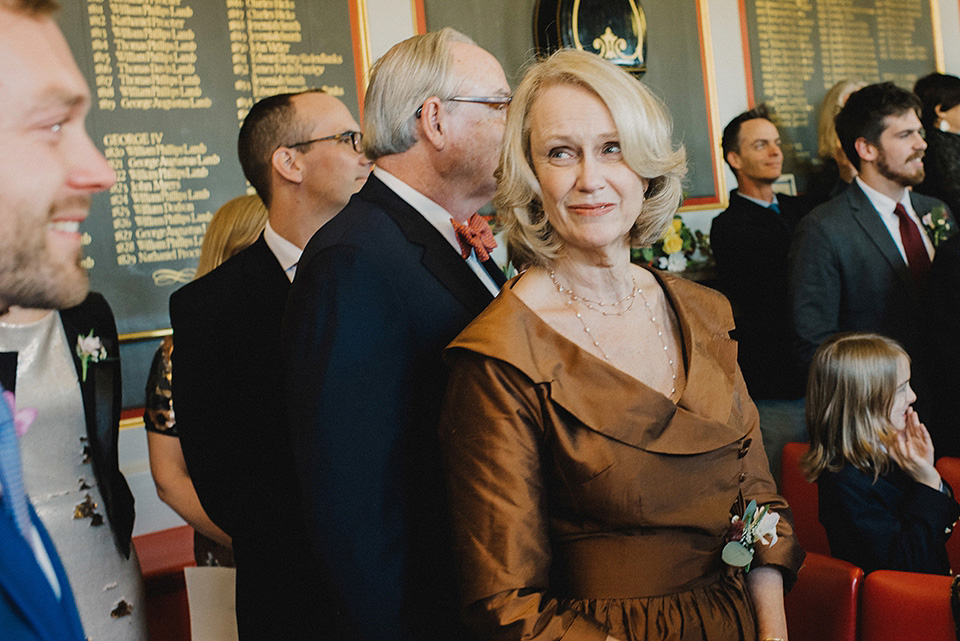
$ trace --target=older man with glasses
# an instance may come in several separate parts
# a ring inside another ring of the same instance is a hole
[[[335,219],[315,235],[305,249],[289,301],[282,341],[288,391],[288,411],[309,528],[311,546],[333,591],[331,597],[339,608],[331,625],[345,638],[365,640],[466,639],[458,623],[458,609],[437,433],[440,407],[447,376],[440,351],[493,299],[505,279],[489,255],[494,246],[487,224],[475,212],[492,198],[510,90],[498,61],[459,32],[445,29],[399,42],[375,64],[365,101],[363,148],[376,165],[370,180]]]
[[[302,250],[312,235],[331,220],[366,181],[371,166],[360,150],[360,128],[342,101],[318,91],[267,97],[253,106],[240,129],[238,152],[244,173],[268,208],[267,228],[255,243],[207,275],[175,292],[169,301],[175,340],[173,356],[173,397],[184,456],[201,503],[212,520],[232,537],[237,569],[236,608],[240,639],[315,639],[320,625],[321,584],[308,558],[305,533],[292,466],[292,448],[283,414],[279,343],[282,314]]]

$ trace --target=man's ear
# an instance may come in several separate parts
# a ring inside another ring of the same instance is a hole
[[[855,148],[862,161],[872,162],[876,161],[879,156],[879,148],[874,144],[870,142],[864,137],[860,137],[855,142]]]
[[[274,171],[288,181],[299,184],[303,182],[303,177],[302,154],[296,153],[293,149],[286,147],[280,147],[275,151],[271,157],[271,163]]]
[[[726,154],[725,158],[728,164],[735,170],[740,170],[742,167],[742,163],[741,159],[739,155],[736,151],[730,151]]]
[[[438,151],[442,151],[446,143],[445,137],[446,131],[446,110],[441,100],[435,96],[427,99],[421,108],[418,123],[420,136]]]

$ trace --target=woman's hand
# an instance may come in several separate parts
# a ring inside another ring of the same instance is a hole
[[[934,466],[934,449],[932,441],[926,428],[919,420],[917,413],[910,407],[907,412],[905,428],[897,433],[896,438],[891,449],[891,457],[911,478],[939,491],[941,483],[940,477]]]

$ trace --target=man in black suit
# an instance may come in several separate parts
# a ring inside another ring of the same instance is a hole
[[[288,407],[313,547],[342,607],[338,622],[358,640],[465,639],[458,626],[457,602],[437,431],[447,372],[440,355],[443,349],[493,298],[504,278],[486,254],[491,245],[461,245],[454,227],[467,224],[476,238],[490,232],[472,216],[495,192],[494,174],[510,91],[497,59],[451,28],[398,43],[375,64],[365,99],[364,148],[377,165],[370,179],[339,216],[319,231],[307,245],[289,301],[282,340],[288,383]]]
[[[342,102],[317,90],[296,94],[283,94],[263,99],[252,108],[241,127],[238,150],[243,172],[269,209],[266,229],[255,243],[203,277],[174,292],[169,305],[174,332],[173,383],[176,417],[186,462],[203,507],[214,522],[232,537],[237,569],[236,609],[241,640],[316,638],[323,599],[319,577],[312,572],[299,507],[299,495],[292,472],[291,446],[283,413],[279,342],[281,318],[301,251],[315,231],[334,217],[366,180],[370,165],[359,150],[359,127]]]
[[[909,191],[925,177],[922,159],[926,146],[919,117],[920,103],[915,95],[888,82],[868,86],[852,94],[836,119],[836,130],[844,151],[860,174],[846,191],[815,209],[800,224],[790,253],[792,314],[801,362],[807,366],[819,345],[832,334],[843,331],[875,331],[900,341],[913,359],[913,385],[921,403],[925,400],[924,373],[920,343],[920,302],[926,287],[935,246],[922,219],[935,208],[943,206],[945,215],[950,216],[943,202]]]
[[[724,158],[738,179],[738,189],[730,192],[730,206],[713,220],[710,236],[721,289],[733,306],[736,328],[732,335],[738,342],[738,361],[752,397],[760,413],[760,426],[772,473],[779,480],[781,450],[786,442],[807,440],[804,411],[804,382],[793,356],[788,293],[787,256],[795,226],[810,209],[804,198],[774,193],[773,184],[781,176],[783,156],[779,132],[763,104],[733,118],[723,131],[722,144]]]

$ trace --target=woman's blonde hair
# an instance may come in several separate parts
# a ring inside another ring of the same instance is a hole
[[[884,336],[868,333],[841,333],[829,338],[817,351],[811,364],[806,397],[806,419],[811,441],[809,451],[800,462],[809,481],[813,481],[825,470],[836,472],[847,463],[876,477],[889,470],[890,460],[888,451],[893,442],[896,431],[890,419],[897,388],[898,365],[901,358],[910,358],[899,343]]]
[[[508,242],[511,258],[519,269],[553,262],[563,244],[547,220],[542,203],[542,192],[533,168],[530,146],[530,112],[535,99],[549,86],[574,85],[594,93],[607,107],[618,130],[623,157],[626,163],[637,175],[649,180],[643,205],[630,234],[631,247],[647,246],[662,238],[682,199],[682,180],[686,172],[685,148],[673,146],[671,119],[663,103],[635,78],[616,66],[591,53],[568,49],[559,51],[529,68],[515,94],[508,113],[500,162],[497,172],[498,186],[494,202]]]
[[[867,85],[863,81],[845,79],[833,85],[828,91],[821,104],[818,123],[818,156],[823,159],[833,159],[840,145],[835,126],[835,119],[850,94]]]
[[[259,197],[255,195],[244,195],[230,200],[220,207],[214,215],[205,232],[195,278],[200,278],[240,251],[251,245],[257,239],[264,228],[267,220],[267,211]]]

